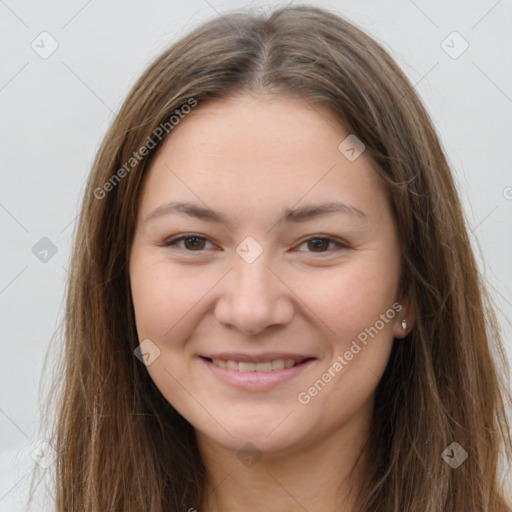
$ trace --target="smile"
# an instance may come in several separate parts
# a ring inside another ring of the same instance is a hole
[[[218,382],[241,391],[258,392],[268,391],[297,377],[308,368],[318,362],[317,358],[311,357],[298,356],[293,359],[289,357],[282,358],[270,357],[265,361],[263,357],[251,358],[259,360],[248,361],[251,357],[240,356],[236,358],[227,357],[227,353],[224,357],[207,357],[203,356],[199,358],[211,372],[211,376]],[[244,362],[238,359],[246,359]]]
[[[291,359],[277,359],[270,361],[260,362],[256,363],[230,360],[210,359],[215,366],[242,372],[270,372],[292,367],[299,363]]]

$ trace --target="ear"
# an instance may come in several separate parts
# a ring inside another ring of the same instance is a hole
[[[399,339],[405,338],[411,331],[414,327],[416,318],[414,305],[412,303],[409,297],[404,297],[397,300],[393,307],[396,311],[396,315],[394,319],[393,333],[393,337]],[[405,330],[402,324],[405,320]]]

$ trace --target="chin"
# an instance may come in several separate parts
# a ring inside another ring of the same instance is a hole
[[[299,426],[292,418],[293,414],[286,418],[288,411],[281,418],[262,416],[257,420],[250,416],[238,416],[234,421],[226,417],[218,417],[221,425],[226,426],[227,432],[216,423],[207,425],[203,429],[201,425],[195,425],[196,431],[201,436],[221,446],[225,449],[238,452],[252,446],[259,452],[269,454],[287,451],[294,447],[299,445],[307,433],[302,431],[304,425]]]

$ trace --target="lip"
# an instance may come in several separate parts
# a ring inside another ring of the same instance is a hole
[[[198,359],[211,371],[215,378],[230,386],[243,391],[256,392],[268,391],[282,384],[291,380],[316,363],[317,358],[306,358],[300,355],[296,360],[307,360],[290,368],[285,368],[281,370],[273,370],[269,372],[244,372],[216,366],[205,356]],[[269,360],[266,354],[264,359],[258,360],[254,355],[251,360],[246,354],[244,359],[233,357],[236,354],[231,354],[229,359],[245,362],[260,362]],[[280,353],[279,357],[272,356],[273,359],[294,359],[290,354],[284,355]],[[223,359],[228,354],[218,354],[218,359]]]
[[[211,359],[231,360],[239,362],[246,362],[257,363],[270,361],[280,359],[285,359],[283,360],[291,359],[297,362],[312,358],[314,356],[294,353],[284,353],[272,352],[257,354],[253,354],[229,352],[223,352],[221,353],[204,354],[200,357]]]

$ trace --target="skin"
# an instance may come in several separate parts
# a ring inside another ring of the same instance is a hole
[[[348,134],[327,109],[295,97],[268,93],[245,94],[202,103],[175,128],[151,164],[144,186],[130,258],[130,277],[139,340],[149,339],[161,352],[146,368],[162,394],[195,427],[199,448],[207,469],[209,493],[204,503],[189,506],[202,511],[352,511],[353,497],[350,484],[356,486],[364,476],[365,455],[355,464],[368,434],[376,387],[385,369],[394,340],[407,335],[400,323],[405,319],[409,330],[414,319],[406,298],[397,296],[402,256],[396,227],[384,189],[364,152],[352,162],[337,148]],[[315,361],[295,377],[264,392],[240,390],[220,381],[199,356],[214,351],[257,353],[273,351],[314,355]],[[396,301],[403,307],[362,348],[307,404],[298,400],[299,393],[306,391],[347,351],[363,330],[372,326]],[[279,223],[283,210],[338,200],[360,210],[365,216],[337,212],[295,223]],[[223,213],[227,223],[215,223],[172,212],[146,219],[154,209],[171,201],[186,201]],[[248,235],[257,241],[263,252],[250,264],[235,251]],[[258,459],[240,461],[241,448],[249,442],[257,448]],[[164,242],[179,235],[197,235],[207,240],[188,239],[167,247]],[[348,244],[338,248],[335,243],[306,241],[324,236]],[[346,477],[354,466],[352,480]]]

